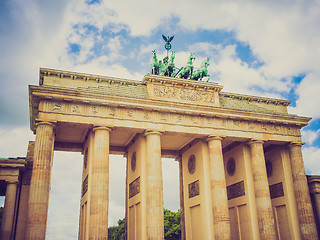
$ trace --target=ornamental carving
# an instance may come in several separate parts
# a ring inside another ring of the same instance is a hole
[[[131,198],[138,194],[139,192],[140,194],[140,177],[138,177],[138,178],[134,180],[134,181],[129,184],[129,198]]]
[[[91,114],[93,115],[97,115],[99,113],[98,108],[97,106],[92,106],[90,109]]]
[[[227,194],[228,200],[240,197],[245,195],[245,192],[244,181],[243,181],[227,186]]]
[[[190,101],[195,101],[204,102],[215,103],[215,100],[214,93],[201,90],[190,89],[182,88],[178,88],[169,86],[165,86],[155,85],[154,88],[154,96],[158,97],[171,98],[180,99]]]
[[[81,113],[81,106],[77,105],[72,105],[71,108],[71,112],[74,113]]]
[[[52,105],[51,111],[61,111],[62,110],[63,104],[58,102],[53,102]]]
[[[195,197],[196,196],[200,194],[199,184],[199,180],[198,180],[194,182],[193,182],[188,185],[189,194],[189,198]]]

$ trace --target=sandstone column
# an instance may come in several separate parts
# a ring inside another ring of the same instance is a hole
[[[207,140],[208,142],[210,162],[210,182],[212,199],[214,228],[214,232],[215,240],[227,240],[231,238],[230,221],[227,194],[226,188],[226,184],[223,159],[222,148],[221,142],[222,138],[217,136],[209,136]]]
[[[5,240],[9,240],[11,239],[13,223],[15,209],[16,197],[17,187],[18,181],[7,181],[6,193],[5,198],[4,208],[2,216],[1,228],[1,232],[0,239]]]
[[[89,224],[89,239],[107,239],[108,233],[108,213],[109,181],[109,133],[111,129],[107,127],[94,127],[93,130],[94,133],[93,142],[92,160],[91,167],[91,175],[89,176],[89,180],[91,187],[90,209]]]
[[[162,175],[161,152],[161,143],[160,139],[161,133],[157,131],[148,130],[145,132],[147,147],[147,210],[147,239],[153,240],[160,239],[164,239],[164,226],[163,203],[163,188]]]
[[[259,231],[261,240],[267,240],[276,239],[276,235],[274,222],[274,218],[272,209],[272,205],[270,196],[268,180],[267,177],[265,161],[263,147],[263,141],[253,140],[249,142],[251,149],[251,157],[252,163],[253,179],[255,195],[256,204],[258,221]]]
[[[289,145],[289,153],[290,155],[292,172],[294,189],[297,206],[298,217],[301,231],[302,239],[317,239],[318,237],[314,217],[313,211],[310,198],[308,185],[305,172],[302,155],[301,149],[302,143],[293,143]]]
[[[179,178],[180,196],[180,206],[181,230],[181,240],[186,240],[185,231],[185,221],[184,204],[184,199],[183,182],[183,174],[182,157],[180,156],[176,158],[176,162],[177,160],[179,163]]]
[[[26,239],[45,239],[46,234],[46,230],[48,209],[50,188],[52,163],[54,142],[54,129],[55,125],[53,123],[45,122],[41,122],[37,124],[36,137],[34,152],[34,157],[32,175],[30,184],[28,205],[27,226]]]

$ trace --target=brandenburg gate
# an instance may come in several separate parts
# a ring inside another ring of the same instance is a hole
[[[161,157],[175,158],[179,163],[181,219],[182,239],[256,239],[318,239],[301,150],[302,143],[300,129],[309,123],[310,118],[293,115],[287,112],[288,101],[222,92],[222,86],[215,83],[183,79],[150,74],[145,76],[142,81],[137,81],[49,69],[40,69],[40,85],[29,87],[31,127],[35,134],[32,176],[28,187],[28,195],[25,233],[26,239],[45,239],[52,163],[54,150],[77,151],[83,154],[82,188],[80,210],[79,239],[107,239],[108,229],[109,173],[109,154],[121,154],[127,157],[126,196],[126,238],[130,240],[164,239],[162,167]]]

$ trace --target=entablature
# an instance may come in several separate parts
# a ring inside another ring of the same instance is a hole
[[[87,93],[79,92],[74,90],[34,86],[30,86],[31,129],[35,131],[35,122],[42,119],[48,121],[76,122],[86,124],[95,124],[105,122],[105,125],[109,125],[122,127],[131,126],[134,128],[144,129],[146,125],[151,125],[156,129],[164,129],[174,131],[179,127],[179,131],[207,134],[213,131],[222,131],[224,135],[231,135],[235,136],[238,134],[249,137],[253,134],[261,134],[271,139],[275,136],[281,136],[281,139],[288,137],[300,138],[300,128],[308,123],[311,118],[300,117],[295,115],[283,114],[272,114],[244,111],[184,103],[171,102],[155,99],[140,99],[91,93]]]

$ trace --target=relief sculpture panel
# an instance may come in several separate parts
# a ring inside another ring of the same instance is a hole
[[[215,103],[215,100],[214,93],[201,90],[192,89],[184,88],[179,88],[168,86],[156,85],[155,84],[153,93],[155,97],[167,98],[178,99],[182,100],[191,101],[202,102]]]

